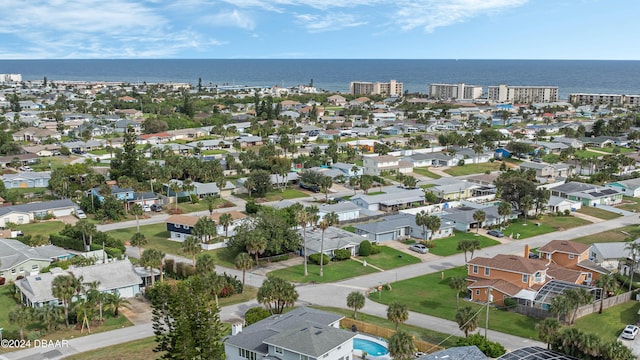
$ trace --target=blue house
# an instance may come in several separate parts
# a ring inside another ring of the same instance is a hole
[[[506,149],[502,148],[499,148],[495,150],[495,155],[493,156],[497,159],[510,158],[511,156],[511,152]]]
[[[111,193],[117,200],[126,201],[133,200],[135,197],[135,191],[131,188],[121,188],[116,185],[112,185],[114,186],[110,186]],[[96,187],[89,190],[92,195],[97,197],[101,203],[104,201],[104,196],[100,192],[100,188]]]

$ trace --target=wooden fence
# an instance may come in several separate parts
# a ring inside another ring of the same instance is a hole
[[[548,311],[540,308],[535,308],[522,305],[517,305],[514,311],[528,316],[543,319],[549,317],[556,317]],[[603,305],[603,309],[618,305],[627,302],[631,299],[632,292],[627,292],[619,295],[610,297],[605,299]],[[575,320],[587,315],[600,311],[601,301],[597,301],[592,304],[586,305],[577,309]],[[560,318],[564,321],[574,314],[572,312]]]
[[[356,331],[387,339],[389,339],[395,332],[395,330],[382,327],[361,321],[347,318],[343,318],[340,322],[341,327],[348,329],[354,329],[355,326]],[[414,338],[413,343],[418,352],[430,353],[444,349],[444,347],[429,343],[424,341],[418,340]]]

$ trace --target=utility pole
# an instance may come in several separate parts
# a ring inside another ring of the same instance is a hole
[[[489,308],[491,300],[490,301],[492,289],[491,285],[488,290],[487,288],[487,296],[486,309],[485,328],[485,332],[484,336],[488,339],[488,334],[487,336],[488,331],[489,313]]]

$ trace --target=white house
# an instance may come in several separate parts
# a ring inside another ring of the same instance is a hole
[[[36,219],[43,218],[49,215],[53,215],[55,217],[66,216],[74,214],[78,206],[69,199],[41,202],[37,202],[10,206],[0,207],[0,227],[5,227],[7,223],[24,224],[30,223]]]
[[[343,203],[331,204],[324,204],[320,206],[318,214],[321,222],[325,215],[332,212],[336,213],[340,222],[350,220],[354,220],[359,218],[361,208],[353,203],[349,202],[341,202]]]
[[[364,174],[373,175],[380,175],[384,171],[393,171],[401,173],[409,173],[413,171],[413,163],[399,159],[394,156],[388,155],[383,155],[381,156],[376,156],[364,157],[363,162]]]
[[[281,360],[298,359],[346,360],[352,358],[353,346],[353,339],[357,333],[340,329],[339,323],[343,316],[319,310],[304,307],[300,307],[284,314],[273,315],[243,329],[238,323],[232,326],[232,335],[224,340],[225,355],[227,360],[248,360],[277,359]]]
[[[636,197],[640,197],[640,178],[631,179],[618,181],[605,184],[605,188],[606,187],[612,188],[621,191],[625,196]]]

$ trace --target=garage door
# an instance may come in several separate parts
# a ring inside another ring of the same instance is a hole
[[[72,215],[74,209],[72,208],[69,208],[65,209],[61,209],[55,210],[54,209],[53,214],[55,217],[68,216]]]

